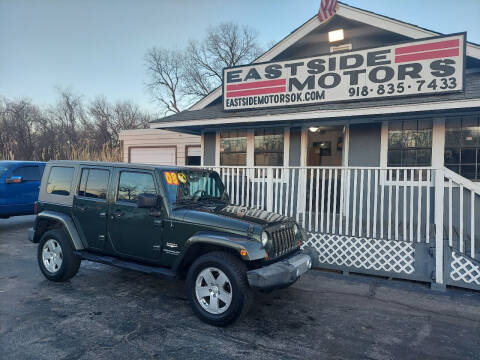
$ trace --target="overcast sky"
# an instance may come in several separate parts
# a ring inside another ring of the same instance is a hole
[[[261,44],[265,47],[273,41],[278,41],[302,24],[317,12],[320,0],[158,0],[0,0],[0,95],[13,99],[28,97],[41,106],[55,101],[57,87],[69,88],[88,99],[102,94],[112,101],[131,99],[153,112],[157,108],[150,100],[144,86],[145,76],[143,57],[147,49],[154,46],[181,49],[189,39],[200,39],[208,26],[227,21],[248,25],[258,30]],[[346,0],[345,3],[444,33],[467,31],[468,40],[480,43],[480,0]]]

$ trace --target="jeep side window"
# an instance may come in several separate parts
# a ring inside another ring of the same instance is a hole
[[[12,176],[21,176],[23,179],[23,181],[40,181],[41,179],[41,172],[39,166],[22,166],[17,168],[13,171]]]
[[[150,194],[157,195],[153,177],[152,175],[147,173],[131,172],[121,172],[119,182],[117,194],[117,201],[123,201],[127,202],[136,203],[139,194]]]
[[[79,190],[78,193],[79,196],[98,199],[106,199],[109,177],[109,171],[101,169],[83,169],[82,172]]]
[[[70,195],[72,179],[73,179],[74,169],[73,167],[68,167],[52,166],[47,183],[47,193],[57,195],[61,195],[66,196]]]

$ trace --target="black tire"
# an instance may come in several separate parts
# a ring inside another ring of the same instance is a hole
[[[74,250],[72,241],[63,229],[53,229],[55,230],[50,230],[44,233],[39,242],[37,253],[37,258],[39,266],[44,276],[50,281],[59,282],[65,281],[73,277],[77,273],[81,263],[81,259],[73,253]],[[54,272],[49,271],[44,264],[42,257],[42,253],[45,243],[49,240],[54,240],[60,245],[62,256],[62,261],[59,269]]]
[[[246,272],[247,270],[245,265],[241,260],[230,254],[225,252],[212,252],[199,257],[189,268],[186,280],[187,292],[188,298],[194,312],[201,320],[209,324],[222,327],[231,324],[248,313],[253,297],[253,293],[249,286]],[[197,277],[202,271],[209,267],[218,268],[227,276],[232,288],[232,300],[227,310],[220,314],[213,314],[206,311],[199,302],[196,295],[195,289]]]

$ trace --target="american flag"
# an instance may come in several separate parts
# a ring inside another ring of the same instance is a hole
[[[321,0],[320,9],[319,7],[318,17],[321,22],[325,21],[326,20],[335,14],[337,6],[337,0]]]

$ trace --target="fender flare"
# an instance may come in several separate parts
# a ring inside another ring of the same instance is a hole
[[[242,249],[247,251],[247,255],[240,257],[247,261],[263,259],[267,254],[261,243],[256,240],[240,235],[230,233],[203,231],[195,234],[186,241],[184,248],[173,268],[180,266],[189,250],[194,245],[198,244],[213,245],[233,250],[239,254]]]
[[[38,221],[42,219],[50,219],[61,223],[63,227],[70,237],[74,246],[75,250],[83,250],[85,247],[81,240],[80,236],[73,221],[71,217],[63,213],[52,211],[43,211],[36,216],[35,223],[35,230],[37,227]]]

